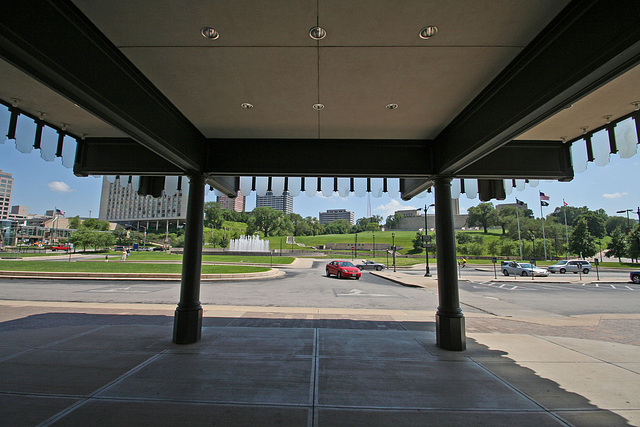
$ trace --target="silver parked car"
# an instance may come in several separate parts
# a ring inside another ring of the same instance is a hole
[[[384,264],[378,263],[374,261],[368,260],[363,260],[363,262],[357,264],[356,267],[360,269],[361,270],[365,270],[369,269],[379,271],[380,271],[387,267]]]
[[[535,276],[549,276],[549,271],[545,269],[541,268],[529,263],[521,262],[510,261],[508,262],[502,262],[502,271],[505,276],[513,275],[528,276],[534,275]]]
[[[547,267],[550,273],[554,273],[558,272],[562,274],[567,272],[571,272],[576,274],[581,271],[583,274],[587,274],[591,271],[592,267],[588,261],[584,260],[562,260],[555,264]]]

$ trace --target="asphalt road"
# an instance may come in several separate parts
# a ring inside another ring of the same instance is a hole
[[[435,309],[436,296],[422,289],[402,286],[365,272],[360,280],[350,279],[339,279],[325,276],[325,262],[317,262],[312,269],[287,269],[283,279],[201,282],[201,300],[202,304],[294,307],[365,308],[410,310]],[[174,304],[178,302],[180,284],[176,281],[110,281],[76,280],[14,279],[0,279],[0,299],[11,300],[60,301],[126,303],[161,303]]]
[[[324,272],[325,262],[316,262],[312,269],[287,269],[285,278],[265,280],[202,282],[201,299],[203,305],[259,306],[414,310],[436,310],[438,301],[435,290],[402,286],[364,271],[360,280],[325,277]],[[548,284],[533,280],[519,278],[517,283],[492,283],[493,273],[486,272],[486,281],[474,271],[475,281],[460,281],[462,309],[465,313],[482,312],[497,303],[502,302],[561,315],[604,313],[637,313],[640,299],[640,286],[631,283],[601,284],[582,283]],[[0,279],[0,300],[54,301],[120,303],[149,303],[176,304],[179,297],[179,281],[108,281],[84,280],[5,279]],[[468,303],[472,299],[464,295],[473,296],[473,304]],[[463,271],[461,276],[465,278],[467,271]],[[423,274],[417,270],[412,274]]]

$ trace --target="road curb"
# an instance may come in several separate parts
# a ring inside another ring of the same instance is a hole
[[[0,277],[4,278],[19,279],[29,278],[34,279],[53,279],[76,280],[98,280],[139,281],[181,281],[181,273],[165,273],[161,274],[151,273],[108,273],[44,272],[0,271]],[[217,274],[201,274],[201,281],[250,280],[257,280],[261,279],[282,277],[286,275],[284,271],[274,268],[265,272],[243,273]]]

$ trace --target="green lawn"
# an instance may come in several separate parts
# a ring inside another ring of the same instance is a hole
[[[253,263],[270,264],[271,260],[271,256],[251,256],[229,255],[202,255],[202,261],[211,262],[226,262],[233,263],[242,262]],[[173,254],[162,252],[140,252],[132,251],[129,260],[137,261],[165,261],[170,260],[177,261],[181,261],[183,257],[182,254]],[[294,257],[280,256],[273,256],[273,264],[291,264],[295,259]],[[122,252],[109,251],[110,260],[120,259]]]
[[[117,262],[60,262],[38,261],[0,261],[0,271],[26,271],[49,272],[81,272],[112,273],[181,273],[182,268],[181,264],[152,264]],[[268,271],[270,268],[264,267],[221,265],[202,265],[202,274],[223,274],[242,273],[261,272]]]

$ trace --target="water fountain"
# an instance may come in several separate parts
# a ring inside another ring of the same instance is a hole
[[[263,255],[270,252],[269,245],[269,241],[261,239],[258,235],[248,236],[243,235],[239,237],[241,238],[231,240],[227,251],[230,252],[240,253],[248,255],[251,254]]]

